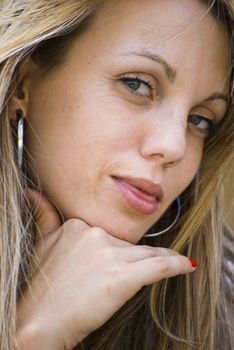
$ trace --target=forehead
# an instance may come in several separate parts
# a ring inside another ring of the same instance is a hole
[[[98,14],[94,23],[88,33],[90,45],[90,52],[94,52],[95,57],[101,59],[102,55],[106,57],[115,57],[131,51],[141,50],[152,51],[157,53],[165,59],[179,72],[182,70],[184,74],[188,73],[196,77],[196,81],[203,80],[204,74],[212,80],[211,85],[213,85],[215,80],[218,89],[222,88],[229,69],[229,47],[228,36],[224,26],[211,15],[204,6],[201,1],[195,0],[143,0],[109,0],[104,3]],[[184,78],[179,74],[179,78]]]

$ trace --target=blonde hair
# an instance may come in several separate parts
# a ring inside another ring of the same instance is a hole
[[[233,160],[234,139],[233,86],[230,84],[230,96],[229,109],[217,137],[211,138],[207,141],[199,174],[183,195],[186,209],[177,228],[177,234],[152,239],[151,244],[167,246],[187,255],[197,257],[199,261],[199,269],[191,275],[181,276],[155,284],[151,287],[145,287],[121,309],[102,327],[87,338],[77,349],[84,349],[90,346],[95,350],[134,349],[144,350],[157,349],[173,349],[187,350],[193,348],[198,350],[231,349],[234,345],[228,320],[229,309],[225,296],[222,279],[223,240],[222,185],[223,177],[229,165]],[[17,300],[25,284],[30,278],[30,269],[33,258],[33,238],[34,240],[32,213],[24,197],[23,189],[27,180],[19,171],[15,160],[14,129],[11,124],[8,107],[8,101],[20,78],[20,68],[30,55],[48,70],[58,63],[51,60],[50,54],[45,48],[60,46],[62,59],[70,40],[88,27],[104,0],[69,0],[65,1],[55,0],[28,0],[23,2],[16,0],[2,0],[0,6],[0,152],[1,156],[0,167],[0,332],[0,349],[11,350],[15,347],[15,338],[17,314],[16,310]],[[233,34],[234,8],[233,0],[203,1],[226,25]],[[230,80],[233,85],[233,77],[230,73]],[[46,58],[43,62],[43,54]]]

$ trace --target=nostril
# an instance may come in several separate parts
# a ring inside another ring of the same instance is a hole
[[[144,158],[153,159],[158,162],[164,165],[169,167],[174,166],[178,163],[184,158],[186,147],[186,140],[187,134],[184,126],[181,122],[179,125],[173,125],[173,126],[166,124],[163,129],[159,132],[158,128],[154,128],[149,132],[144,137],[140,146],[140,153]]]
[[[165,162],[164,164],[164,168],[169,168],[177,166],[180,162],[180,160],[176,160],[176,161]]]

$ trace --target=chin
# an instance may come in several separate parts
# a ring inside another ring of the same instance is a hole
[[[132,228],[128,229],[126,228],[123,230],[119,229],[118,231],[116,228],[110,228],[109,230],[105,230],[112,236],[117,238],[128,242],[132,244],[136,244],[142,237],[145,234],[141,232],[139,232],[139,228]]]
[[[84,221],[91,227],[99,227],[115,238],[123,240],[133,244],[136,244],[142,237],[146,231],[147,231],[148,227],[144,229],[140,224],[133,220],[127,218],[123,218],[119,215],[114,215],[116,216],[106,214],[103,217],[99,215],[97,216],[93,215],[87,214],[89,215],[77,215],[76,217]]]
[[[128,210],[124,207],[116,205],[115,206],[111,203],[107,203],[99,202],[93,200],[88,202],[87,202],[81,206],[79,204],[75,207],[75,200],[72,205],[60,207],[61,210],[67,220],[71,218],[76,218],[82,220],[91,227],[100,227],[105,231],[112,236],[130,243],[135,244],[139,241],[148,229],[154,224],[155,220],[152,216],[147,218],[143,215],[139,215],[139,214],[132,211]]]

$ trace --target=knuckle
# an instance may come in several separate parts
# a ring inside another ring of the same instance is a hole
[[[168,248],[167,249],[167,250],[170,256],[171,255],[180,255],[179,252],[176,251],[172,249]]]
[[[90,231],[89,234],[91,235],[91,239],[93,240],[98,239],[96,240],[103,239],[105,237],[106,237],[107,234],[106,234],[105,230],[101,229],[103,228],[97,227],[93,227],[88,231]]]
[[[149,251],[154,251],[155,249],[155,247],[153,247],[146,245],[142,245],[141,247],[145,250],[151,252]]]
[[[157,254],[157,250],[153,247],[148,246],[144,246],[144,250],[147,254],[149,257],[155,257]]]
[[[160,271],[163,275],[168,275],[168,273],[169,273],[171,269],[170,270],[170,265],[168,261],[168,260],[163,257],[158,257],[157,260],[157,264],[159,265]]]
[[[59,237],[65,241],[70,241],[70,245],[71,243],[72,242],[76,242],[78,238],[81,239],[83,235],[83,231],[84,233],[88,228],[87,224],[80,220],[79,219],[71,218],[64,223],[63,228],[64,234]]]
[[[75,218],[70,218],[72,219],[68,219],[64,224],[64,226],[67,230],[72,231],[76,231],[79,227],[79,230],[81,226],[81,222],[80,220]]]

